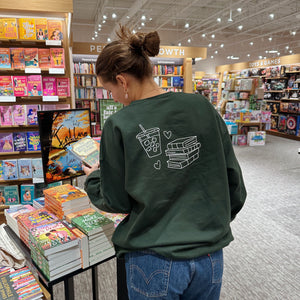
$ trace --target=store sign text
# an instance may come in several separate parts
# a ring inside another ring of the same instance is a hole
[[[271,59],[259,61],[254,62],[250,63],[249,62],[249,67],[251,68],[258,67],[262,67],[276,65],[280,65],[280,58],[275,58],[277,59]]]
[[[180,56],[184,56],[185,54],[185,53],[184,49],[172,49],[164,48],[160,48],[159,53],[159,55],[171,56],[171,57],[175,55],[178,56],[178,55]]]

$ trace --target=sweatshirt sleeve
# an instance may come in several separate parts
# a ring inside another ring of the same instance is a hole
[[[92,203],[98,208],[104,211],[116,213],[130,213],[131,209],[131,203],[128,194],[125,189],[125,169],[124,152],[121,135],[118,128],[114,128],[110,119],[108,119],[105,124],[101,138],[100,157],[100,169],[93,172],[87,177],[85,184],[85,189]]]

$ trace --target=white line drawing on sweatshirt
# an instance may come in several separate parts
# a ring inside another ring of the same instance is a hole
[[[197,136],[188,136],[190,137],[180,138],[176,139],[171,142],[167,144],[167,150],[165,150],[166,156],[170,157],[167,163],[167,167],[171,169],[183,169],[191,164],[199,158],[199,151],[201,144],[197,140]]]
[[[155,169],[160,170],[161,168],[161,161],[159,160],[155,163],[153,164],[155,165],[153,165]]]
[[[170,131],[163,131],[163,135],[168,139],[170,139],[172,135],[172,132]]]
[[[160,128],[156,127],[148,129],[145,129],[140,123],[139,126],[141,129],[143,131],[136,135],[136,137],[139,141],[143,148],[149,158],[152,158],[158,156],[162,154],[161,147],[161,145]]]

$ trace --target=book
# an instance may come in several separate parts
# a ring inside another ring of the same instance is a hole
[[[44,178],[42,162],[42,158],[34,158],[31,160],[32,164],[32,173],[33,179],[36,178],[42,179]]]
[[[50,48],[50,52],[51,68],[64,68],[65,66],[64,49],[62,48]]]
[[[12,110],[12,106],[0,106],[0,112],[1,122],[0,120],[1,126],[9,126],[13,125]]]
[[[36,40],[47,40],[48,38],[48,30],[47,19],[45,18],[37,18],[36,20],[35,18],[36,32]]]
[[[4,180],[3,169],[3,160],[0,160],[0,181],[3,181]],[[3,193],[0,195],[0,203],[3,202],[3,198],[1,198],[4,194]],[[1,190],[1,185],[0,187],[0,192]],[[5,204],[5,201],[4,202]]]
[[[47,256],[61,251],[79,245],[79,241],[75,235],[60,221],[56,222],[35,227],[35,228],[30,229],[29,234],[30,241],[37,246],[37,248],[41,251],[43,255],[47,257]]]
[[[2,132],[4,133],[0,133],[0,153],[6,152],[4,153],[13,152],[14,152],[13,143],[13,135],[12,133],[8,133]]]
[[[1,18],[0,21],[0,26],[2,29],[2,33],[0,36],[0,38],[7,39],[16,39],[18,38],[17,23],[17,19],[15,18]]]
[[[18,159],[18,175],[20,179],[32,178],[32,170],[31,159],[21,158],[23,159]]]
[[[16,185],[8,185],[10,186],[5,186],[4,189],[5,204],[8,205],[16,205],[20,203],[19,197],[19,193],[18,186]]]
[[[27,76],[12,76],[13,81],[14,95],[17,97],[21,97],[26,96],[28,95],[27,90]]]
[[[18,178],[18,170],[17,159],[12,159],[8,160],[3,160],[3,174],[4,180],[17,180]]]
[[[20,18],[18,19],[19,25],[19,37],[20,39],[35,40],[36,38],[35,18]]]
[[[13,87],[12,78],[11,76],[0,76],[0,96],[14,96],[14,91]]]
[[[60,20],[55,20],[49,19],[47,20],[48,30],[48,39],[51,40],[63,40],[62,25],[62,21]]]
[[[51,65],[50,54],[50,49],[39,48],[38,50],[39,66],[42,69],[49,69],[50,65]]]
[[[4,192],[4,186],[0,186],[0,200],[1,206],[3,204],[4,206],[6,202]],[[2,165],[2,160],[1,163]]]
[[[27,68],[37,68],[39,67],[38,52],[38,48],[24,48],[24,52],[25,66]]]
[[[82,216],[85,214],[90,213],[94,213],[95,211],[96,210],[90,207],[88,208],[74,212],[74,213],[67,214],[65,217],[65,220],[69,223],[71,223],[72,219],[77,217]]]
[[[24,52],[24,48],[10,48],[10,55],[11,65],[13,69],[25,69],[25,61]]]
[[[27,132],[27,151],[40,151],[41,149],[40,140],[40,136],[38,131],[29,131],[31,132]]]
[[[13,132],[13,151],[16,152],[20,152],[27,151],[27,136],[26,132]]]
[[[42,88],[42,76],[40,75],[29,75],[27,78],[27,84],[28,96],[41,96],[43,95]]]
[[[27,123],[27,125],[38,125],[38,122],[37,113],[39,109],[39,105],[35,104],[31,104],[33,105],[26,105]]]
[[[34,184],[24,184],[20,185],[20,200],[21,204],[31,204],[33,203],[34,195]]]
[[[60,96],[65,97],[69,97],[70,95],[70,83],[69,78],[57,78],[57,95]]]
[[[16,125],[25,125],[27,124],[26,111],[26,106],[24,105],[13,105],[13,110],[12,108],[13,116],[13,124]]]
[[[33,204],[32,202],[33,207],[37,209],[42,208],[44,208],[45,204],[45,199],[44,197],[40,197],[38,198],[34,198],[33,200]],[[36,188],[36,183],[35,186]],[[36,192],[35,193],[36,195]]]
[[[42,77],[43,92],[43,96],[52,96],[57,95],[56,82],[56,78],[54,77]]]
[[[10,53],[10,49],[8,48],[0,48],[0,69],[10,69],[11,67]]]
[[[67,149],[77,157],[86,165],[90,167],[99,162],[100,153],[99,155],[100,144],[94,140],[94,139],[89,136],[87,136],[67,146]]]

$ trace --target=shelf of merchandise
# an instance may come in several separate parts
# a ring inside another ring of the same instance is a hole
[[[290,139],[300,141],[300,137],[295,135],[292,135],[277,131],[273,130],[266,130],[266,134],[267,133],[271,135],[277,136]]]

